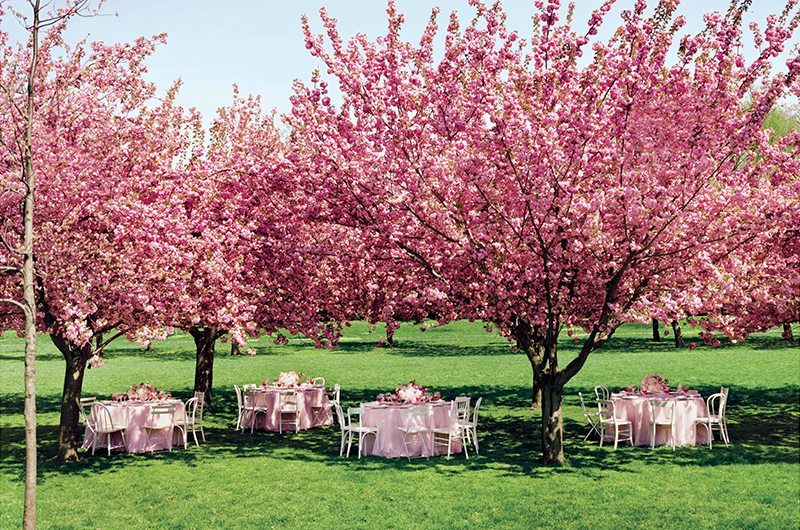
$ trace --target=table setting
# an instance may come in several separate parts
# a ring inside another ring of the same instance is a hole
[[[284,414],[287,413],[285,405],[287,401],[295,401],[297,410],[297,422],[294,430],[303,430],[333,424],[333,418],[329,396],[325,384],[314,384],[314,378],[306,378],[302,372],[294,371],[281,372],[276,379],[265,379],[260,385],[252,387],[245,386],[245,409],[254,407],[263,411],[256,414],[246,411],[242,418],[243,427],[277,432],[281,431],[281,413],[279,407],[284,409]]]

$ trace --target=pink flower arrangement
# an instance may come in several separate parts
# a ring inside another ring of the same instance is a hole
[[[412,380],[407,384],[398,386],[394,393],[379,394],[376,398],[377,402],[396,403],[404,403],[411,404],[424,403],[441,399],[440,392],[429,393],[427,389]]]
[[[656,394],[661,393],[669,393],[669,380],[657,374],[653,374],[645,377],[642,381],[640,389],[642,393]]]
[[[119,396],[121,400],[129,399],[133,400],[146,401],[165,400],[171,397],[170,393],[160,391],[150,383],[142,382],[131,386],[127,393],[124,393]]]
[[[287,371],[285,372],[281,372],[278,377],[273,382],[267,379],[262,382],[262,387],[266,387],[271,386],[283,388],[292,388],[301,386],[305,384],[311,384],[311,379],[309,379],[303,384],[303,373],[295,371]]]

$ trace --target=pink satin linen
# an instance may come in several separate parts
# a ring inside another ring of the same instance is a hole
[[[667,394],[653,395],[631,394],[612,394],[611,399],[616,410],[616,415],[618,419],[632,422],[634,444],[640,446],[650,446],[652,434],[650,399],[674,401],[675,405],[674,413],[675,423],[673,434],[676,446],[708,444],[708,434],[705,428],[696,424],[695,419],[708,417],[705,400],[698,394]],[[656,431],[656,445],[669,445],[669,427],[659,426]],[[613,427],[606,429],[606,440],[613,440]],[[660,418],[665,413],[658,413]]]
[[[404,451],[403,434],[399,429],[406,427],[409,413],[414,407],[431,407],[434,414],[429,418],[419,417],[414,419],[413,426],[425,426],[426,418],[432,423],[427,427],[447,429],[450,424],[450,402],[440,401],[423,405],[389,405],[376,402],[362,404],[362,425],[378,429],[377,437],[369,436],[365,437],[365,454],[390,458],[409,457],[431,457],[432,439],[431,433],[409,435],[408,440],[409,452]],[[451,454],[461,453],[461,442],[459,437],[453,437]],[[446,445],[436,446],[435,455],[447,455]],[[437,442],[446,440],[445,435],[437,434]]]
[[[115,402],[105,401],[101,403],[109,409],[114,425],[125,426],[125,451],[132,453],[138,453],[171,449],[166,437],[162,432],[152,432],[149,446],[147,442],[147,435],[145,426],[154,422],[150,415],[150,407],[157,405],[175,405],[174,424],[183,424],[185,405],[179,400],[166,400],[164,401],[133,401]],[[171,440],[172,447],[184,445],[183,432],[176,427],[173,432]],[[86,427],[84,437],[83,448],[91,450],[95,435]],[[107,448],[107,435],[100,434],[98,439],[96,449]],[[112,445],[116,446],[122,444],[122,436],[119,432],[111,435]],[[155,425],[169,425],[168,417],[158,417],[158,421]]]
[[[333,421],[332,412],[332,405],[329,400],[326,390],[323,386],[314,386],[312,387],[295,389],[297,396],[297,405],[300,412],[299,429],[303,430],[325,425],[332,425]],[[278,409],[278,395],[287,390],[273,387],[255,389],[255,406],[266,408],[268,413],[257,413],[255,429],[279,432],[280,415]],[[243,428],[250,429],[253,419],[253,413],[247,412],[242,416]],[[293,426],[284,425],[283,430],[293,430]]]

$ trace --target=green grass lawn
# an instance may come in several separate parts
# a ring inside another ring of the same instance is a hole
[[[397,347],[390,350],[374,346],[383,335],[358,322],[348,329],[338,351],[317,350],[307,341],[295,339],[281,348],[264,339],[254,343],[259,355],[228,357],[226,345],[219,345],[214,377],[214,402],[206,414],[208,444],[172,453],[86,457],[81,463],[57,464],[45,460],[54,454],[64,362],[47,337],[42,337],[37,367],[40,455],[39,528],[219,528],[304,526],[314,528],[541,528],[798,528],[800,524],[800,348],[780,340],[778,332],[753,336],[746,345],[725,343],[719,349],[675,350],[670,341],[651,343],[648,326],[625,325],[601,351],[592,354],[583,371],[569,384],[565,400],[566,466],[554,469],[539,466],[538,415],[528,410],[530,367],[524,355],[511,351],[503,338],[485,332],[480,324],[461,322],[423,332],[406,325],[396,333]],[[449,398],[458,395],[484,396],[480,456],[415,460],[345,459],[338,456],[339,431],[325,427],[292,435],[235,432],[236,403],[232,385],[260,381],[290,368],[342,384],[342,402],[355,405],[412,378]],[[709,395],[723,385],[731,387],[729,412],[732,446],[677,448],[602,448],[581,441],[586,430],[576,396],[600,383],[616,390],[655,372]],[[83,393],[106,398],[143,379],[184,399],[191,395],[194,370],[193,342],[180,334],[143,352],[140,346],[119,341],[109,350],[105,367],[87,371]],[[17,528],[21,520],[23,489],[23,369],[21,340],[7,333],[0,341],[0,528]],[[565,340],[562,358],[578,348]],[[687,340],[697,340],[693,331],[687,329]]]

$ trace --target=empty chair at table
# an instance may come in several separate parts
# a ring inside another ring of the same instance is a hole
[[[115,423],[110,409],[105,405],[101,403],[96,403],[92,406],[91,413],[91,418],[86,418],[91,424],[90,428],[94,433],[92,448],[92,453],[94,456],[98,438],[103,435],[106,436],[108,455],[111,456],[111,450],[117,448],[125,447],[125,425]],[[120,432],[122,439],[122,444],[112,445],[112,434]]]
[[[421,453],[428,453],[424,449],[427,444],[432,431],[431,426],[433,412],[431,406],[421,406],[411,408],[406,415],[406,420],[403,426],[398,428],[402,434],[403,448],[409,461],[412,453],[412,448],[419,448]],[[432,446],[429,452],[433,452]]]
[[[94,435],[93,423],[90,416],[92,412],[87,412],[86,408],[91,406],[96,400],[96,397],[82,397],[79,401],[79,415],[81,423]]]
[[[608,389],[602,385],[596,385],[594,388],[596,399],[599,403],[600,400],[610,400],[610,393]]]
[[[675,406],[676,402],[673,400],[667,400],[651,399],[649,402],[651,415],[650,419],[651,433],[651,448],[655,448],[656,436],[658,427],[665,427],[669,428],[669,443],[672,447],[673,451],[675,450]]]
[[[334,406],[340,426],[342,430],[342,435],[340,447],[340,457],[344,454],[345,441],[347,444],[347,449],[346,456],[348,459],[353,441],[353,434],[357,435],[358,451],[358,458],[361,458],[363,444],[366,437],[369,436],[377,437],[378,431],[376,428],[363,426],[361,418],[362,412],[362,408],[348,408],[346,417],[339,403],[334,401]],[[358,417],[358,421],[354,421],[354,417]]]
[[[296,391],[279,391],[278,396],[279,426],[279,433],[282,433],[284,427],[293,427],[294,432],[299,430],[301,415],[301,409],[298,405],[298,396]]]
[[[726,419],[728,389],[723,387],[724,392],[716,393],[708,397],[706,401],[707,411],[707,417],[695,419],[695,424],[704,426],[708,432],[709,448],[712,448],[713,434],[715,426],[720,433],[720,436],[727,447],[729,442]]]
[[[464,439],[464,443],[472,443],[475,449],[476,454],[479,454],[479,447],[477,435],[478,419],[479,410],[482,402],[482,397],[478,397],[473,408],[472,415],[472,419],[467,421],[459,420],[459,425],[461,428]]]
[[[465,422],[469,420],[470,398],[466,396],[457,396],[454,401],[456,405],[458,416],[458,422],[460,423]]]
[[[234,390],[236,395],[237,401],[237,414],[236,431],[241,427],[244,411],[244,405],[242,393],[241,389],[238,385],[234,385]]]
[[[447,446],[447,457],[450,458],[452,451],[452,444],[455,438],[461,438],[462,430],[460,424],[459,426],[457,407],[454,400],[450,406],[448,426],[442,427],[436,427],[431,430],[432,434],[432,444],[434,451],[437,446]],[[467,444],[462,443],[462,448],[466,458],[469,459],[468,455]]]
[[[599,411],[591,411],[587,408],[581,392],[578,393],[582,413],[590,426],[589,432],[585,435],[584,440],[585,442],[594,433],[602,438],[603,434],[600,430],[600,426],[599,419],[600,415]]]
[[[191,429],[196,446],[200,446],[198,440],[196,433],[197,428],[199,428],[204,442],[205,442],[203,427],[204,392],[195,392],[194,397],[190,398],[185,404],[183,417],[177,421],[176,426],[181,425],[180,427],[184,434],[184,446],[186,447],[187,444],[188,430]]]
[[[259,405],[258,394],[255,390],[248,390],[243,393],[242,419],[241,426],[244,432],[245,424],[244,419],[249,412],[251,423],[251,435],[254,431],[258,415],[261,414],[268,416],[269,412],[268,408],[260,404]]]
[[[617,417],[615,407],[613,401],[601,399],[598,402],[598,416],[601,433],[600,440],[600,445],[602,448],[604,440],[606,428],[611,427],[614,433],[614,449],[618,448],[618,442],[623,441],[628,441],[632,446],[634,443],[632,422],[628,420],[624,420]]]
[[[169,450],[172,451],[172,442],[175,425],[175,413],[177,408],[175,404],[164,404],[151,406],[147,422],[144,426],[146,434],[146,447],[150,448],[151,453],[154,452],[154,445],[152,441],[159,438],[164,441]]]
[[[336,383],[333,387],[329,392],[329,398],[331,401],[340,402],[340,384]]]
[[[244,384],[243,386],[243,390],[246,391],[252,391],[256,389],[258,385],[254,384]]]

